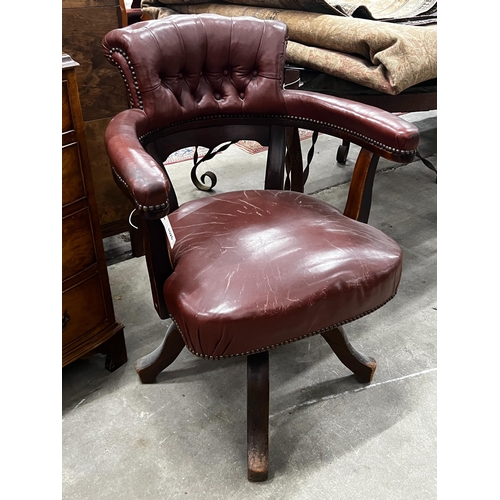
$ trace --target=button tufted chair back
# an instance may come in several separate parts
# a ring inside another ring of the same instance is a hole
[[[287,32],[286,25],[280,22],[241,18],[229,18],[209,14],[197,16],[182,15],[169,17],[169,23],[158,22],[153,29],[150,23],[138,23],[129,27],[126,34],[115,32],[108,35],[104,42],[105,55],[120,68],[128,88],[131,107],[142,109],[155,121],[150,126],[162,126],[206,115],[225,114],[268,114],[285,112],[282,88]]]
[[[104,56],[120,70],[129,94],[131,108],[115,116],[106,131],[105,143],[117,183],[146,219],[159,219],[178,207],[175,190],[164,167],[165,160],[174,152],[188,146],[216,147],[227,141],[253,140],[268,148],[264,187],[268,189],[282,189],[285,158],[295,148],[289,147],[292,128],[296,151],[299,127],[335,136],[361,146],[364,152],[358,159],[355,168],[355,176],[360,178],[362,190],[350,190],[345,214],[360,220],[367,220],[371,198],[371,183],[378,156],[406,164],[414,158],[418,141],[418,130],[410,123],[374,107],[312,92],[283,89],[287,28],[283,22],[248,17],[230,18],[212,14],[174,15],[161,19],[141,22],[107,33],[103,40]],[[301,190],[308,174],[303,175],[300,153],[293,156],[300,159],[286,167],[298,181],[292,183],[295,190]],[[215,176],[208,172],[213,184],[207,186],[198,180],[195,171],[190,175],[199,189],[211,189],[215,184]],[[134,149],[133,161],[123,161],[125,155],[128,148]],[[138,175],[138,158],[150,166]]]

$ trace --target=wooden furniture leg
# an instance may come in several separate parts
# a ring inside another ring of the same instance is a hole
[[[144,247],[144,234],[142,226],[141,228],[142,217],[135,215],[129,216],[129,220],[128,223],[129,227],[128,229],[130,238],[132,254],[135,257],[139,257],[144,256],[145,252]]]
[[[322,333],[323,337],[330,346],[339,359],[346,367],[352,371],[360,383],[368,383],[372,381],[376,366],[376,361],[371,357],[365,355],[359,352],[352,346],[347,337],[343,328],[339,327],[329,331]]]
[[[106,356],[105,361],[105,367],[108,371],[113,372],[127,362],[128,358],[123,327],[122,327],[110,338],[95,348],[87,352],[79,358],[86,360],[97,354],[103,354]]]
[[[272,125],[270,133],[270,142],[268,150],[268,155],[266,164],[265,185],[265,189],[269,189],[282,190],[284,183],[285,159],[286,139],[286,128]]]
[[[304,192],[303,165],[299,131],[298,127],[288,127],[286,133],[287,153],[286,151],[285,162],[287,176],[285,184],[285,189],[300,192]]]
[[[106,355],[105,362],[105,368],[111,372],[112,372],[127,362],[127,354],[125,341],[123,328],[97,348],[98,352]]]
[[[170,365],[178,356],[185,346],[185,344],[180,333],[173,322],[169,327],[161,345],[152,352],[138,360],[135,365],[136,370],[142,383],[146,384],[156,382],[157,375]]]
[[[263,352],[247,356],[247,446],[248,468],[248,480],[254,482],[267,480],[269,468],[269,359],[268,350]]]
[[[344,215],[361,222],[368,222],[371,205],[374,178],[379,159],[379,156],[363,148],[360,151],[354,168],[345,209],[344,210]]]
[[[350,145],[350,141],[346,140],[342,140],[342,145],[338,147],[336,158],[336,161],[341,164],[345,164],[347,160],[347,158],[349,151]]]

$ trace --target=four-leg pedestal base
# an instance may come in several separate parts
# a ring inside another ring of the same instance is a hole
[[[269,352],[265,351],[247,356],[247,460],[248,480],[254,482],[267,480],[269,472]],[[185,345],[181,335],[172,322],[161,345],[151,353],[138,360],[135,366],[142,383],[154,383],[158,374],[175,360]],[[374,359],[355,350],[347,338],[343,328],[336,328],[322,334],[323,337],[343,364],[353,372],[359,382],[368,384],[372,380],[376,367],[376,363]]]

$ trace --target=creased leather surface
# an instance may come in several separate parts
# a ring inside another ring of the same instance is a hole
[[[283,91],[287,114],[291,116],[298,116],[315,120],[340,124],[348,129],[357,131],[363,134],[367,133],[374,139],[402,151],[410,151],[417,148],[419,141],[419,133],[415,125],[404,120],[395,120],[395,116],[388,112],[384,112],[378,108],[349,100],[312,92],[297,90]]]
[[[271,20],[261,23],[250,23],[246,20],[209,16],[176,16],[175,22],[162,22],[138,23],[121,30],[113,30],[105,36],[103,43],[105,54],[121,66],[126,77],[134,72],[128,80],[134,107],[142,107],[148,116],[150,129],[202,116],[220,114],[273,113],[284,113],[284,107],[281,92],[285,54],[286,26],[282,23]],[[126,63],[121,53],[127,53]]]
[[[169,216],[177,240],[171,253],[174,271],[163,286],[168,309],[180,328],[189,349],[199,355],[216,357],[243,354],[293,340],[331,325],[351,320],[381,306],[395,294],[401,276],[402,252],[396,243],[377,229],[350,219],[331,206],[310,196],[294,192],[260,191],[242,191],[223,194],[188,202]]]

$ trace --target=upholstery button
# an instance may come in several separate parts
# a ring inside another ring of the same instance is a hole
[[[183,75],[180,73],[179,72],[178,77],[179,79],[183,79]]]
[[[216,100],[220,100],[221,98],[221,94],[217,93],[216,94],[215,92],[214,97]]]
[[[252,76],[256,77],[257,75],[258,77],[258,73],[256,70],[252,72]]]
[[[227,76],[228,75],[228,71],[226,70],[224,70],[223,73],[224,76]]]
[[[240,94],[239,92],[239,96],[242,100],[245,96],[245,95],[242,91]]]

